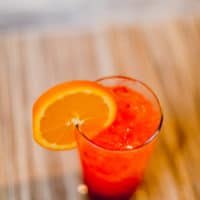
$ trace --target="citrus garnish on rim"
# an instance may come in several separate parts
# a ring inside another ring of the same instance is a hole
[[[111,93],[107,89],[95,82],[89,81],[73,81],[60,84],[50,89],[37,99],[33,106],[33,136],[36,142],[42,146],[49,149],[56,150],[61,150],[70,149],[76,147],[75,132],[76,125],[80,127],[82,131],[87,131],[95,128],[95,131],[99,131],[107,127],[114,121],[116,113],[116,104]]]

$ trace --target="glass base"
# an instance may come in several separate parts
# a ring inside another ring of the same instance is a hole
[[[103,196],[99,194],[95,193],[89,191],[89,199],[92,200],[129,200],[131,197],[133,193],[132,192],[130,193],[123,194],[116,196]]]

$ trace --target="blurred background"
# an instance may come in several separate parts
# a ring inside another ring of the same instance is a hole
[[[200,171],[199,173],[200,163],[199,149],[200,141],[200,56],[200,2],[196,0],[125,0],[121,1],[117,0],[69,0],[65,1],[61,0],[9,0],[0,2],[0,200],[77,200],[87,199],[87,195],[78,193],[79,187],[82,182],[79,162],[76,150],[61,152],[51,152],[43,149],[33,142],[32,138],[31,121],[32,104],[39,95],[48,88],[60,82],[75,79],[85,79],[94,80],[100,77],[118,74],[134,77],[145,82],[155,91],[161,102],[164,115],[164,122],[157,147],[148,169],[143,183],[133,198],[137,200],[200,200]]]
[[[200,7],[198,0],[171,0],[167,1],[157,0],[126,0],[122,1],[116,0],[103,0],[99,1],[81,0],[70,0],[66,1],[60,0],[55,1],[51,0],[9,0],[0,2],[0,29],[26,28],[36,26],[42,28],[52,25],[63,25],[72,26],[72,27],[93,25],[93,26],[111,23],[139,23],[164,20],[176,17],[186,17],[196,15],[198,15]]]

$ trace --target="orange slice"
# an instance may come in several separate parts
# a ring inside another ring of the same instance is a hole
[[[70,149],[76,147],[75,133],[75,129],[77,125],[81,128],[81,131],[88,131],[92,129],[98,131],[107,127],[114,121],[116,113],[116,104],[111,93],[105,88],[97,83],[89,81],[72,81],[70,82],[62,83],[50,89],[37,99],[33,106],[33,136],[36,142],[42,146],[49,149],[55,150],[59,150]]]

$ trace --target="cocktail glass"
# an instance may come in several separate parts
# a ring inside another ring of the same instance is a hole
[[[83,171],[83,175],[84,181],[88,188],[91,199],[100,200],[125,200],[129,199],[143,179],[144,173],[156,142],[158,137],[157,137],[161,127],[162,121],[162,114],[159,101],[155,94],[148,86],[140,81],[136,80],[132,78],[120,76],[113,76],[100,79],[96,81],[106,87],[121,86],[125,86],[134,90],[140,93],[147,99],[151,102],[155,109],[160,115],[159,121],[155,130],[149,138],[143,143],[131,149],[119,150],[110,150],[100,146],[94,144],[89,135],[78,130],[76,134],[78,149],[82,166]]]

